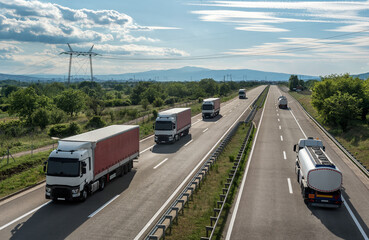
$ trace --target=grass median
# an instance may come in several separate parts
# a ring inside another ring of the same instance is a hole
[[[209,173],[206,177],[201,186],[193,196],[193,200],[188,202],[188,207],[184,208],[184,213],[178,217],[178,224],[174,224],[170,235],[166,235],[165,239],[188,240],[194,239],[198,240],[202,237],[206,236],[205,226],[210,225],[210,216],[214,216],[213,209],[217,207],[217,201],[219,201],[219,195],[223,193],[222,189],[231,170],[234,165],[233,161],[236,157],[246,136],[248,129],[253,126],[249,124],[241,124],[237,131],[220,156],[217,161],[212,167]],[[228,213],[237,189],[237,187],[242,176],[242,171],[245,165],[246,153],[241,161],[239,172],[235,175],[235,183],[232,187],[225,206],[225,211],[222,212],[221,217],[215,232],[216,239],[220,239],[227,219]],[[250,145],[248,145],[248,150]]]

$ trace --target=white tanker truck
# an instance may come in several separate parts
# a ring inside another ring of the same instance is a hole
[[[297,154],[295,169],[297,176],[297,180],[300,185],[303,198],[305,203],[313,206],[328,207],[340,207],[342,204],[341,192],[342,182],[342,174],[326,154],[325,149],[321,140],[310,138],[306,139],[300,139],[298,144],[294,144],[294,150]]]

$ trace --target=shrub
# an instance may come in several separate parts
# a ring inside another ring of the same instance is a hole
[[[166,105],[174,105],[175,102],[177,102],[177,98],[175,97],[170,97],[166,99],[165,102]]]
[[[53,124],[58,124],[62,122],[66,119],[66,116],[65,112],[59,109],[56,108],[54,109],[50,112],[50,123]]]
[[[153,116],[154,121],[156,119],[158,115],[158,112],[155,108],[152,112]]]
[[[59,124],[55,125],[49,129],[48,135],[52,137],[57,137],[61,138],[78,134],[80,132],[80,128],[78,124],[73,122],[69,124]]]
[[[91,128],[95,129],[100,128],[106,126],[106,125],[105,121],[102,120],[100,116],[95,116],[91,118],[88,122],[85,127],[87,129],[91,129]]]
[[[49,113],[46,109],[42,108],[38,108],[31,116],[32,120],[32,126],[37,126],[41,128],[42,130],[46,128],[46,127],[49,123]]]
[[[153,102],[154,107],[162,107],[160,106],[164,105],[164,101],[160,98],[155,98],[155,100]]]
[[[134,108],[130,109],[127,110],[127,114],[131,119],[135,119],[136,118],[138,114],[138,110]]]
[[[27,130],[24,125],[24,122],[23,122],[19,120],[13,120],[8,122],[2,123],[0,123],[0,133],[2,133],[6,136],[16,137],[20,136],[26,132],[27,132]]]

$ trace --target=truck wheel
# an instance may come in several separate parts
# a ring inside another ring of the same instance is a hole
[[[105,186],[105,181],[106,180],[102,179],[100,181],[100,186],[99,190],[102,191],[104,190]]]
[[[128,162],[127,165],[128,168],[128,172],[131,172],[131,162]]]
[[[297,170],[297,182],[299,183],[300,172],[301,171]]]
[[[81,194],[81,199],[80,197],[81,202],[83,202],[87,199],[88,195],[87,189],[85,187]]]
[[[127,165],[129,164],[125,164],[123,167],[124,171],[124,174],[127,174],[128,170],[128,166]]]
[[[175,137],[175,141],[178,141],[180,138],[181,137],[177,134]]]

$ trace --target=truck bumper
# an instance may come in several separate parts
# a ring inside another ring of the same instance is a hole
[[[65,186],[53,186],[47,185],[46,188],[45,197],[46,199],[59,200],[64,200],[71,201],[75,199],[79,199],[80,197],[80,195],[79,186],[75,187]]]
[[[155,135],[155,142],[158,144],[162,143],[166,143],[173,142],[174,138],[173,136],[169,135]]]

